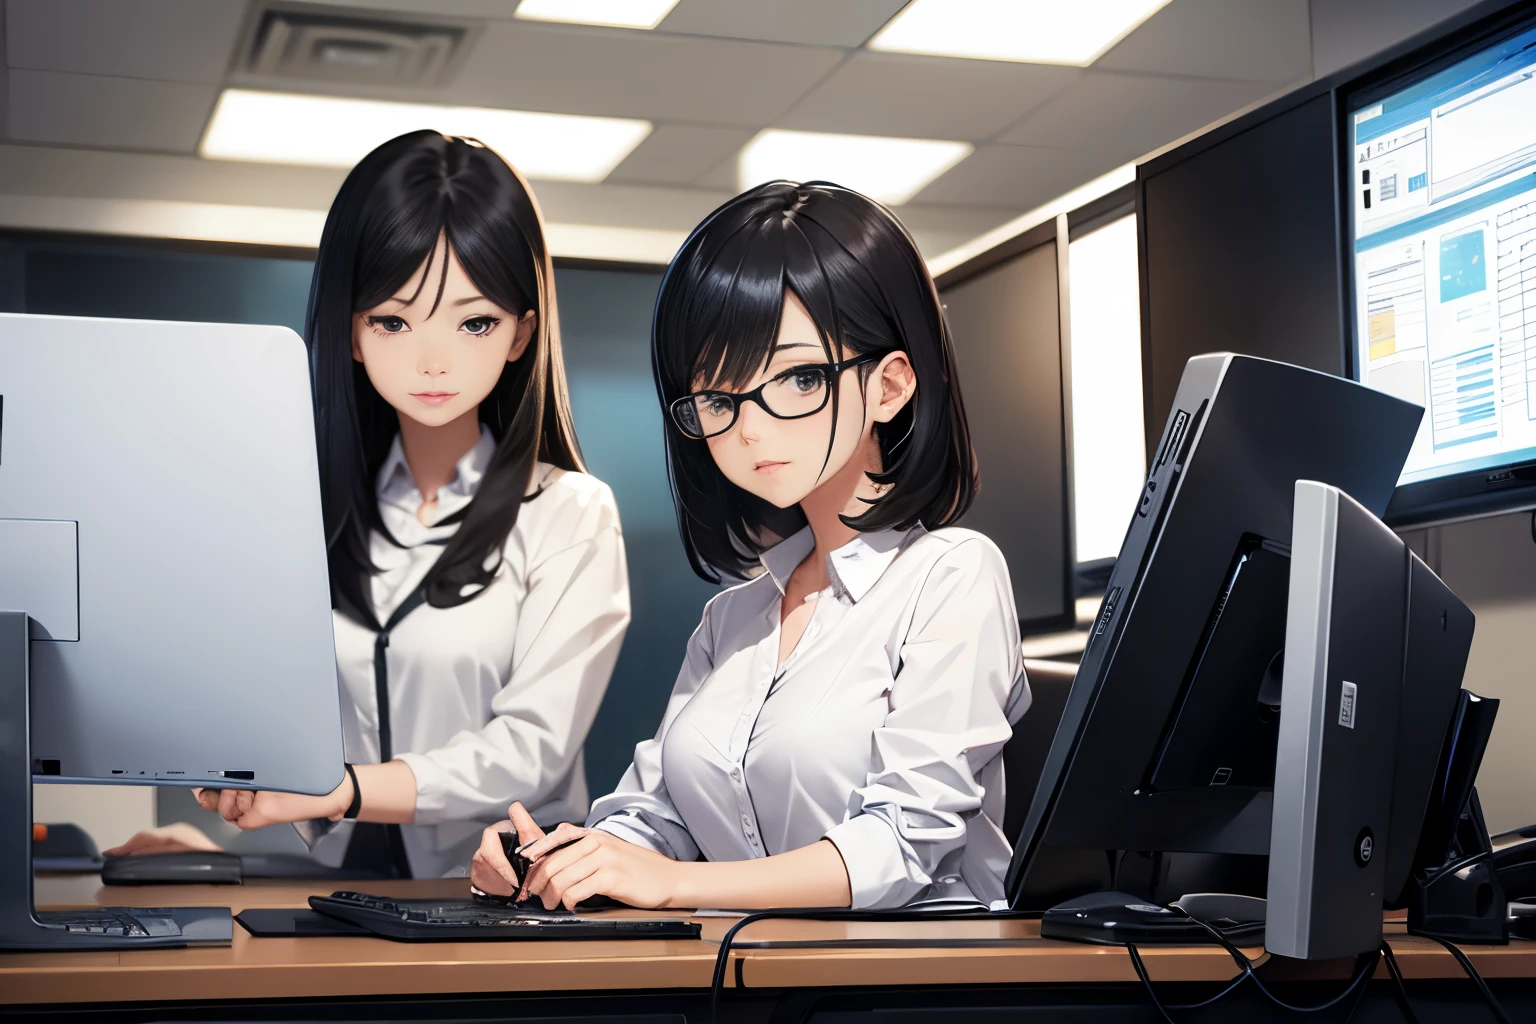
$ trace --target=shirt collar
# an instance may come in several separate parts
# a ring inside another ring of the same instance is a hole
[[[446,487],[439,489],[435,518],[440,519],[456,512],[472,499],[488,467],[496,446],[495,440],[488,427],[482,424],[480,438],[470,450],[457,461],[455,476]],[[404,456],[401,438],[397,433],[377,477],[377,494],[382,503],[398,507],[414,516],[422,500]]]
[[[856,603],[868,593],[911,539],[915,539],[926,532],[920,523],[908,530],[893,529],[861,533],[828,555],[828,574],[834,588]],[[760,560],[782,595],[785,591],[791,574],[814,548],[814,538],[808,525],[762,553]]]

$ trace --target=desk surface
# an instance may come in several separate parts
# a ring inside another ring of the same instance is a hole
[[[116,952],[0,954],[0,1004],[24,1004],[403,995],[708,988],[718,943],[732,919],[704,917],[701,940],[532,941],[407,944],[372,938],[253,938],[236,923],[231,947]],[[1088,946],[1040,938],[1037,920],[891,923],[763,921],[739,934],[740,981],[748,988],[915,985],[1137,982],[1124,948]],[[36,897],[39,907],[95,905],[161,906],[304,907],[308,896],[335,888],[331,883],[251,882],[241,886],[102,887],[94,876],[39,877]],[[1143,953],[1153,981],[1214,981],[1232,977],[1235,967],[1225,952],[1211,946],[1146,948]],[[1461,978],[1461,970],[1450,955],[1431,941],[1405,935],[1401,923],[1389,923],[1386,932],[1408,978]],[[1536,943],[1517,940],[1509,947],[1466,947],[1478,970],[1488,977],[1536,977]],[[367,883],[367,889],[386,895],[446,898],[468,895],[464,880]],[[840,945],[835,948],[794,948],[794,942],[920,941],[976,937],[990,942],[982,948]],[[1343,977],[1348,963],[1274,964],[1288,977]],[[735,985],[737,970],[727,971],[727,985]]]

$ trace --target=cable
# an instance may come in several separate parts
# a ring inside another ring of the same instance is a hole
[[[777,919],[864,921],[915,921],[1023,919],[1038,916],[1017,911],[988,911],[980,907],[967,911],[924,911],[918,910],[862,911],[845,908],[790,908],[750,912],[732,925],[721,939],[712,975],[710,995],[710,1021],[720,1024],[719,1007],[723,995],[725,976],[735,936],[745,927],[762,920]],[[1189,915],[1179,907],[1169,907],[1206,930],[1239,966],[1241,972],[1214,995],[1196,1003],[1164,1005],[1157,997],[1139,952],[1133,944],[1125,944],[1133,966],[1163,1020],[1175,1024],[1167,1010],[1194,1010],[1213,1004],[1228,995],[1250,978],[1264,996],[1282,1009],[1302,1013],[1314,1013],[1330,1009],[1354,994],[1356,999],[1349,1016],[1353,1015],[1365,991],[1364,981],[1372,975],[1382,956],[1382,949],[1359,955],[1349,986],[1326,1002],[1313,1006],[1298,1006],[1286,1002],[1271,992],[1254,971],[1252,962],[1215,927]],[[1499,1008],[1496,1012],[1501,1024],[1512,1024]],[[1410,1009],[1405,1009],[1409,1024],[1418,1024]],[[1485,998],[1492,1000],[1492,995],[1484,987]],[[1395,963],[1389,962],[1389,971],[1395,972]]]
[[[1127,943],[1126,947],[1134,968],[1145,988],[1150,999],[1162,1020],[1170,1024],[1178,1024],[1173,1019],[1156,995],[1149,977],[1136,946],[1132,943]],[[1248,976],[1246,971],[1240,976],[1239,981]]]
[[[1147,991],[1149,998],[1163,1019],[1170,1024],[1177,1024],[1172,1018],[1168,1011],[1172,1009],[1181,1011],[1199,1009],[1213,1004],[1226,997],[1252,975],[1251,968],[1245,964],[1241,973],[1218,992],[1208,998],[1195,1003],[1164,1005],[1157,996],[1153,988],[1152,983],[1139,952],[1134,943],[1127,943],[1126,947],[1134,969]]]
[[[1446,948],[1456,959],[1469,978],[1475,983],[1493,1016],[1502,1024],[1513,1024],[1511,1020],[1486,983],[1462,951],[1453,943],[1434,935],[1425,935]]]
[[[1407,1024],[1420,1024],[1409,999],[1401,972],[1396,961],[1394,953],[1388,942],[1383,938],[1381,949],[1390,975],[1395,985],[1395,993],[1401,1011]]]
[[[739,931],[757,921],[772,919],[882,921],[943,920],[981,920],[1020,919],[1039,916],[1017,911],[991,911],[979,906],[972,910],[933,911],[911,910],[867,911],[844,908],[792,908],[756,911],[747,914],[728,929],[720,942],[712,977],[710,997],[710,1021],[719,1024],[719,1006],[723,993],[725,976],[734,939]]]
[[[1313,1006],[1300,1006],[1288,1003],[1272,993],[1253,970],[1251,961],[1217,929],[1208,923],[1191,916],[1180,907],[1171,906],[1166,908],[1180,913],[1203,928],[1245,969],[1245,976],[1251,977],[1255,985],[1264,996],[1276,1005],[1291,1012],[1308,1013],[1320,1012],[1339,1004],[1358,988],[1355,1006],[1363,998],[1364,988],[1363,981],[1372,974],[1381,957],[1381,949],[1361,954],[1357,958],[1355,971],[1350,983],[1342,992],[1326,1002]]]

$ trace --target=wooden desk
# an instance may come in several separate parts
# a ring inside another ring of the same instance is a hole
[[[236,925],[231,947],[94,953],[0,954],[0,1005],[169,1004],[191,1001],[239,1001],[488,995],[503,998],[543,993],[648,992],[701,993],[708,988],[719,940],[734,919],[703,917],[701,940],[657,940],[406,944],[370,938],[257,939]],[[1040,939],[1037,920],[892,923],[763,921],[740,932],[725,983],[760,992],[844,987],[1110,985],[1138,999],[1139,983],[1123,948],[1090,946]],[[334,883],[251,882],[241,886],[102,887],[93,876],[38,880],[39,906],[121,905],[158,906],[303,907],[309,894],[333,890]],[[1231,957],[1213,946],[1147,948],[1143,952],[1152,980],[1162,983],[1221,981],[1236,974]],[[1388,937],[1409,980],[1449,979],[1464,983],[1469,999],[1476,997],[1451,955],[1429,940],[1406,936],[1400,923],[1388,923]],[[1466,949],[1478,970],[1492,979],[1536,979],[1536,942],[1517,941],[1509,946]],[[463,880],[367,883],[367,889],[384,895],[450,898],[468,893]],[[1347,977],[1348,963],[1272,963],[1265,975],[1293,981]],[[981,948],[935,948],[911,944],[962,938],[987,940]],[[837,947],[807,948],[802,944],[830,942]]]

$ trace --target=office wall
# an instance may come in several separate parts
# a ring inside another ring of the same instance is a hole
[[[689,636],[714,588],[693,576],[682,552],[666,482],[661,417],[649,368],[649,324],[660,273],[561,268],[556,272],[565,354],[577,428],[591,472],[614,488],[624,529],[634,615],[612,682],[586,746],[587,775],[594,794],[610,790],[627,766],[635,743],[654,734]],[[171,251],[132,244],[89,243],[68,239],[0,238],[0,311],[143,318],[277,323],[301,329],[311,267],[305,260]],[[36,787],[39,820],[77,821],[108,846],[155,822],[152,791],[109,787]],[[160,791],[160,821],[194,819],[212,834],[225,835],[216,817],[201,814],[184,792]],[[285,849],[291,847],[291,832],[255,840],[252,848]]]
[[[1536,678],[1536,542],[1532,533],[1532,513],[1522,512],[1406,533],[1406,538],[1476,615],[1476,628],[1463,686],[1481,695],[1500,699],[1501,703],[1492,738],[1478,781],[1478,789],[1490,829],[1500,831],[1536,822]]]

